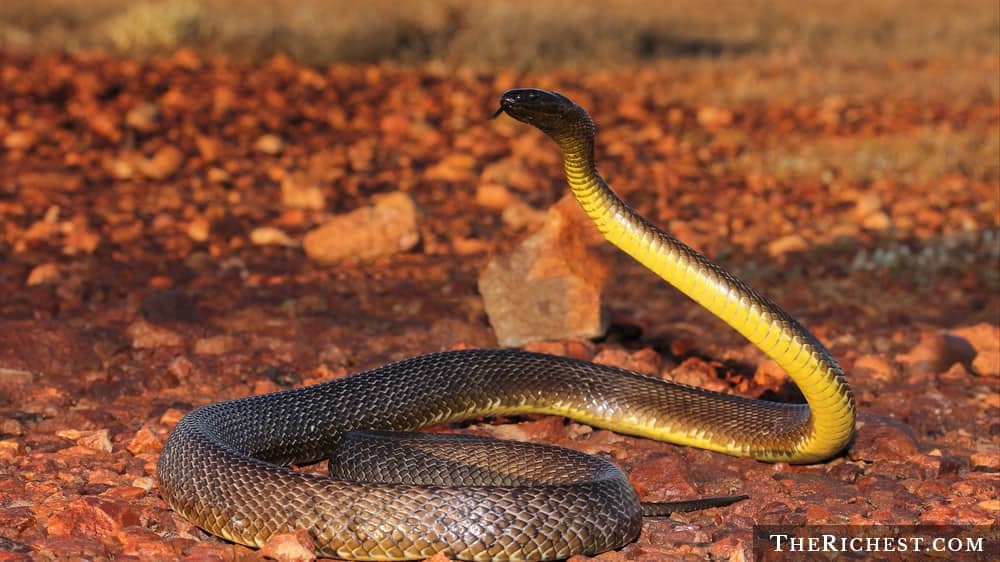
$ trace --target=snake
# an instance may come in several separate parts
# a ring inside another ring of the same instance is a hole
[[[606,459],[546,444],[511,443],[478,437],[417,432],[426,426],[494,416],[550,414],[624,434],[773,462],[816,463],[838,454],[853,437],[856,401],[843,371],[827,348],[795,319],[748,284],[637,214],[605,183],[594,162],[596,127],[587,111],[560,93],[524,87],[503,92],[495,118],[502,113],[542,131],[560,147],[567,186],[605,239],[728,324],[784,369],[803,395],[805,403],[776,402],[711,391],[582,360],[515,349],[456,349],[411,357],[323,383],[206,405],[188,412],[173,429],[157,462],[159,493],[174,510],[212,535],[259,548],[273,535],[306,529],[319,555],[358,560],[420,559],[439,553],[460,560],[551,560],[618,549],[636,540],[651,505],[642,503],[624,471]],[[739,497],[665,506],[669,509],[722,505]],[[325,459],[330,461],[329,475],[295,469]]]

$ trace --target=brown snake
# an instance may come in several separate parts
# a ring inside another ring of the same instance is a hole
[[[638,216],[613,193],[596,170],[593,154],[595,128],[586,111],[558,93],[527,89],[506,91],[498,111],[537,127],[555,140],[563,151],[565,172],[570,189],[607,239],[740,332],[787,371],[809,404],[784,404],[726,395],[567,358],[509,350],[458,350],[418,356],[323,384],[205,406],[192,411],[178,423],[159,458],[158,473],[160,492],[173,508],[207,531],[245,545],[260,546],[272,535],[296,529],[308,529],[320,554],[353,559],[414,559],[440,553],[466,560],[548,560],[618,548],[635,539],[641,527],[642,507],[626,476],[611,463],[573,451],[535,444],[500,445],[480,438],[413,436],[393,441],[382,431],[358,433],[354,430],[413,431],[432,424],[500,414],[537,413],[560,415],[614,431],[771,461],[814,462],[835,455],[849,441],[854,429],[854,398],[841,370],[825,347],[782,309],[715,264]],[[283,465],[307,463],[332,456],[330,477],[290,470]]]

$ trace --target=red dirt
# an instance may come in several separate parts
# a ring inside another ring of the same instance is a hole
[[[687,92],[714,92],[726,79],[712,72],[659,70],[585,74],[438,76],[413,70],[339,66],[316,70],[278,58],[261,67],[207,62],[185,51],[167,59],[145,63],[96,57],[0,56],[0,475],[0,559],[115,558],[254,559],[259,553],[210,537],[167,508],[154,485],[157,454],[179,416],[200,404],[318,382],[403,357],[445,348],[495,345],[475,284],[491,253],[508,250],[525,232],[504,222],[501,210],[477,205],[477,187],[503,185],[520,201],[542,210],[563,195],[557,148],[539,133],[505,119],[486,121],[503,89],[517,85],[558,88],[589,108],[600,128],[598,158],[609,181],[641,213],[745,277],[810,327],[831,349],[850,375],[861,414],[856,440],[843,456],[812,466],[774,465],[594,430],[553,418],[498,420],[460,430],[545,441],[607,455],[629,472],[640,494],[652,501],[741,493],[751,498],[733,506],[647,522],[637,543],[597,560],[749,557],[753,524],[956,523],[994,526],[1000,513],[997,272],[998,180],[996,167],[968,167],[962,154],[922,173],[848,177],[851,162],[827,161],[824,168],[785,175],[767,157],[818,144],[856,155],[884,141],[915,149],[926,136],[971,138],[989,151],[1000,122],[997,100],[984,89],[961,97],[872,95],[705,103],[694,97],[674,97],[661,85],[683,81]],[[795,399],[794,389],[747,343],[632,263],[608,251],[616,268],[606,298],[613,322],[609,335],[597,343],[573,340],[528,346],[597,360],[748,396]],[[367,262],[311,263],[297,246],[253,244],[250,234],[257,227],[277,227],[295,240],[334,215],[371,203],[374,194],[405,191],[419,203],[421,243],[412,250]],[[281,182],[295,173],[320,186],[322,209],[282,205]],[[898,64],[885,69],[897,80],[924,69]],[[966,72],[997,72],[994,59]]]

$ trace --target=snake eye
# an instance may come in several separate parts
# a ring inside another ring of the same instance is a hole
[[[509,107],[524,104],[534,104],[544,99],[545,92],[534,89],[514,89],[506,91],[501,98],[501,103]]]

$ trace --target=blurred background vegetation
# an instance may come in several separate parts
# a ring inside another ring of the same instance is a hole
[[[259,60],[281,52],[307,64],[374,62],[454,68],[535,70],[637,64],[666,59],[791,55],[800,60],[848,60],[864,64],[888,60],[964,59],[1000,54],[1000,4],[995,0],[812,0],[662,0],[434,0],[412,1],[384,0],[112,0],[4,0],[0,4],[0,49],[16,52],[50,50],[73,52],[98,50],[132,56],[149,56],[189,46],[204,54],[221,54],[234,59]]]

